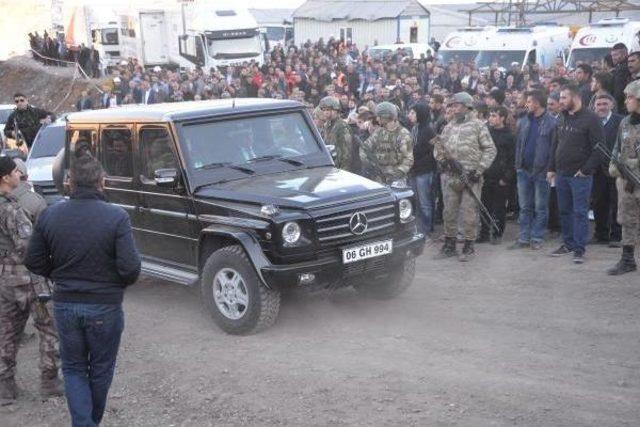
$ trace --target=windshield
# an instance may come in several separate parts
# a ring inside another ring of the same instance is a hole
[[[186,160],[189,167],[196,170],[204,170],[213,165],[244,165],[252,169],[256,164],[256,159],[289,159],[321,152],[320,146],[301,113],[288,113],[206,123],[185,124],[182,128],[182,134]]]
[[[2,124],[6,123],[7,119],[14,109],[12,108],[10,109],[0,109],[0,124]]]
[[[580,63],[585,63],[591,65],[595,63],[598,64],[602,62],[607,54],[609,54],[611,49],[606,47],[601,48],[592,48],[576,49],[572,50],[570,56],[569,60],[568,67],[572,69],[576,67]]]
[[[65,126],[49,126],[41,128],[30,150],[30,158],[54,157],[64,147],[65,139]]]
[[[117,45],[118,43],[118,30],[115,28],[109,28],[105,29],[101,29],[101,39],[100,41],[102,45]]]
[[[273,41],[280,42],[284,41],[285,33],[285,28],[283,27],[278,27],[274,26],[272,27],[266,27],[266,33],[268,40]]]
[[[442,63],[446,64],[452,61],[456,62],[469,63],[475,61],[478,51],[470,50],[441,50],[437,53]]]
[[[260,54],[261,50],[261,45],[259,36],[253,36],[255,37],[231,39],[207,39],[208,49],[210,55],[215,59],[228,59],[247,58],[254,57]]]
[[[507,51],[502,50],[498,51],[480,51],[476,59],[476,65],[478,68],[483,67],[490,67],[495,61],[499,67],[509,68],[513,62],[517,62],[520,65],[522,65],[525,57],[525,50],[515,50]]]

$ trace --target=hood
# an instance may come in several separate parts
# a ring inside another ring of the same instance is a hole
[[[26,163],[28,174],[29,181],[36,182],[49,181],[53,181],[52,173],[52,169],[55,157],[42,157],[40,158],[30,158]]]
[[[425,125],[429,124],[430,118],[430,112],[429,108],[426,104],[422,103],[417,103],[410,108],[416,112],[417,122],[420,125]]]
[[[223,199],[260,204],[274,204],[281,207],[298,208],[309,208],[344,201],[351,201],[358,196],[365,196],[378,197],[391,194],[391,190],[387,187],[358,175],[329,166],[323,167],[283,172],[258,176],[254,176],[204,187],[195,194],[196,197]]]

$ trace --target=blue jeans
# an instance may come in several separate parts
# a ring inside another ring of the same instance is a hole
[[[82,427],[97,426],[103,417],[108,393],[114,374],[115,364],[121,336],[124,326],[124,316],[121,304],[91,304],[54,302],[54,315],[60,341],[60,352],[66,397],[73,427]]]
[[[588,233],[588,214],[591,190],[593,180],[592,176],[582,177],[562,176],[557,174],[556,179],[556,188],[561,227],[564,244],[567,248],[575,252],[584,253],[586,245]]]
[[[426,236],[429,236],[433,230],[433,208],[434,204],[433,195],[434,172],[429,173],[422,174],[411,178],[410,183],[416,197],[416,215],[418,231]]]
[[[535,176],[523,170],[517,170],[517,184],[518,198],[520,210],[519,215],[519,234],[518,241],[522,243],[541,242],[544,240],[549,214],[549,197],[550,187],[545,176]]]

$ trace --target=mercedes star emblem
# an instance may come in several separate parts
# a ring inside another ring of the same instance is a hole
[[[367,230],[368,224],[367,218],[365,214],[360,212],[355,212],[351,217],[349,221],[349,226],[352,233],[356,235],[361,235]]]

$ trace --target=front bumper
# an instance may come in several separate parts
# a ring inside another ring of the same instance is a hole
[[[425,242],[425,236],[419,233],[399,239],[394,238],[392,254],[347,264],[343,264],[339,251],[332,255],[319,258],[315,260],[283,265],[269,265],[261,269],[262,276],[269,287],[277,289],[285,287],[304,286],[300,282],[300,276],[304,274],[315,274],[314,286],[329,286],[343,280],[355,278],[362,276],[373,277],[386,276],[398,265],[408,259],[414,258],[422,254]]]

